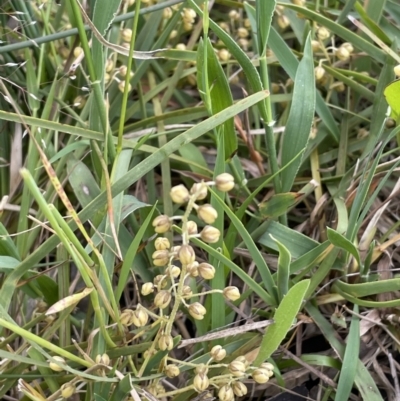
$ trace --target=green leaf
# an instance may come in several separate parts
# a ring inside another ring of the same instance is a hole
[[[258,35],[258,44],[260,57],[264,57],[266,55],[268,39],[271,26],[272,20],[276,5],[276,0],[264,1],[266,0],[256,0],[256,5],[257,27],[259,28]]]
[[[390,84],[385,88],[384,93],[385,98],[391,109],[391,116],[398,124],[400,121],[400,80],[396,80],[398,81],[395,81]]]
[[[20,262],[20,261],[12,257],[8,256],[0,256],[0,271],[4,273],[6,273],[15,268]]]
[[[328,227],[327,228],[327,235],[330,242],[334,245],[349,252],[356,260],[358,264],[358,266],[361,266],[361,261],[359,253],[357,249],[354,244],[347,239],[347,238],[336,231]]]
[[[259,204],[260,213],[263,218],[275,218],[280,216],[288,212],[288,210],[296,204],[296,202],[301,195],[301,194],[294,192],[290,192],[288,193],[282,193],[273,195],[270,199],[265,202]]]
[[[287,293],[289,289],[290,264],[291,260],[291,256],[288,250],[283,244],[278,241],[271,235],[271,239],[277,243],[279,250],[278,266],[277,275],[277,283],[279,300],[282,300]]]
[[[283,138],[282,149],[282,165],[289,163],[300,151],[306,147],[310,136],[310,132],[314,117],[315,109],[315,82],[313,58],[311,44],[311,37],[309,33],[306,41],[304,51],[304,55],[298,67],[294,83],[293,98],[285,131]],[[286,192],[290,191],[296,177],[297,172],[301,164],[302,159],[298,159],[281,173],[282,191]]]
[[[275,324],[267,327],[265,334],[262,340],[259,352],[254,362],[255,367],[259,365],[271,356],[277,349],[286,336],[302,306],[304,298],[310,283],[310,280],[303,280],[292,287],[283,299],[277,309],[274,315]]]
[[[211,115],[225,109],[233,104],[233,99],[226,76],[220,64],[213,47],[209,38],[207,38],[206,49],[202,40],[199,42],[198,51],[197,65],[207,66],[207,74],[203,73],[203,68],[197,69],[197,79],[199,90],[204,102],[207,106]],[[237,149],[237,137],[235,131],[233,117],[225,122],[221,127],[224,137],[224,157],[226,161]],[[204,95],[209,87],[211,105],[208,101]],[[208,82],[203,82],[206,75]],[[206,63],[204,59],[205,54],[207,58]]]

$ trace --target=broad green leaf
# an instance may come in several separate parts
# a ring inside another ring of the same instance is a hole
[[[8,273],[8,272],[16,267],[20,262],[19,260],[14,258],[10,256],[5,256],[1,255],[0,258],[0,272],[4,273]]]
[[[347,238],[336,231],[328,227],[327,228],[327,235],[330,242],[334,245],[349,252],[356,260],[358,264],[358,266],[361,266],[361,262],[359,253],[355,245],[347,239]]]
[[[264,1],[266,0],[256,0],[256,6],[255,4],[257,18],[258,36],[258,52],[261,58],[266,55],[268,39],[272,21],[272,19],[276,5],[276,0]]]
[[[265,202],[259,203],[260,213],[263,218],[275,218],[287,213],[289,209],[293,207],[302,194],[294,192],[287,193],[282,193],[273,195],[270,199]]]
[[[277,349],[286,336],[288,332],[293,324],[296,317],[302,306],[304,298],[310,283],[310,280],[303,280],[292,287],[288,292],[279,305],[274,315],[274,320],[275,324],[267,327],[265,334],[262,340],[259,352],[254,362],[255,367],[259,365],[271,356]]]
[[[277,284],[279,300],[281,301],[287,293],[289,289],[290,266],[291,258],[290,252],[288,250],[283,244],[278,241],[271,235],[271,239],[277,243],[279,250],[278,266],[277,275]]]
[[[315,111],[315,82],[313,58],[311,46],[311,38],[309,34],[305,44],[303,59],[299,64],[294,82],[293,98],[283,138],[282,149],[282,165],[289,163],[301,150],[306,148],[309,139]],[[290,191],[294,182],[298,170],[301,164],[302,159],[298,159],[281,173],[282,191],[286,192]]]
[[[390,84],[385,88],[384,93],[385,98],[391,109],[391,116],[398,124],[400,121],[400,80],[396,80],[398,81],[395,81]]]

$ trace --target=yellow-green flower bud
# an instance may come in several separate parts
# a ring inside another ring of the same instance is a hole
[[[167,377],[172,378],[179,376],[180,372],[180,370],[178,366],[174,364],[167,364],[169,365],[165,366],[164,371]]]
[[[130,309],[126,309],[121,313],[120,318],[120,323],[125,326],[127,326],[131,325],[132,318],[134,311]]]
[[[173,12],[171,8],[170,7],[166,7],[165,9],[164,7],[163,14],[163,19],[167,19],[167,20],[171,18],[173,14]]]
[[[262,363],[259,368],[267,370],[269,373],[269,377],[272,377],[274,373],[273,370],[274,372],[274,365],[268,362],[264,362],[266,363]]]
[[[208,366],[203,363],[197,365],[195,369],[195,373],[198,374],[202,374],[207,375],[208,373]]]
[[[241,377],[245,375],[246,367],[244,363],[237,360],[233,360],[228,366],[229,371],[235,376],[237,377]]]
[[[192,295],[192,290],[190,286],[186,285],[184,285],[182,289],[182,295],[184,296],[188,296]]]
[[[218,392],[218,396],[220,401],[233,401],[234,399],[234,395],[232,387],[228,384],[226,384],[220,388]]]
[[[198,228],[196,222],[192,221],[188,221],[186,226],[188,234],[190,235],[194,235],[198,233]]]
[[[83,53],[83,51],[82,47],[78,46],[76,46],[73,51],[74,57],[77,58]]]
[[[209,224],[213,224],[217,218],[218,216],[217,211],[209,204],[205,204],[203,205],[198,207],[197,212],[198,217],[206,223]]]
[[[231,174],[227,173],[223,173],[218,175],[215,179],[215,184],[217,189],[224,192],[227,192],[233,189],[235,184],[234,182],[234,178]]]
[[[231,10],[228,15],[231,20],[237,20],[241,17],[240,16],[239,12],[235,10]]]
[[[132,29],[128,28],[126,28],[122,30],[121,34],[122,40],[126,42],[130,42],[132,38]]]
[[[193,248],[189,245],[182,245],[179,250],[178,255],[178,257],[180,261],[183,265],[188,265],[191,263],[195,262],[195,253]]]
[[[183,21],[189,23],[193,24],[195,20],[196,16],[196,12],[192,9],[188,8],[184,8],[181,14]]]
[[[201,239],[205,242],[210,243],[215,243],[219,241],[220,235],[221,234],[219,230],[212,226],[208,225],[203,228],[203,229],[200,234]]]
[[[85,106],[86,102],[86,98],[80,95],[76,97],[73,102],[73,106],[79,109],[81,109]]]
[[[315,66],[314,72],[315,78],[317,82],[320,82],[323,78],[325,75],[325,69],[321,66],[317,66],[316,68]]]
[[[189,313],[194,319],[198,320],[202,320],[207,311],[206,310],[203,305],[202,305],[198,302],[196,302],[192,304],[188,307]]]
[[[141,294],[144,296],[146,296],[154,292],[154,284],[150,282],[148,282],[143,284],[141,290]]]
[[[154,287],[155,285],[158,289],[162,289],[166,287],[168,282],[168,277],[165,275],[158,275],[153,278]]]
[[[270,376],[269,375],[269,370],[260,368],[255,370],[252,373],[252,377],[256,383],[263,384],[269,381]]]
[[[241,382],[239,381],[237,381],[232,384],[233,391],[236,396],[241,397],[245,396],[246,395],[248,391],[246,386]]]
[[[146,325],[149,317],[147,312],[142,308],[139,308],[135,310],[132,317],[132,323],[137,327],[142,327]]]
[[[322,42],[330,37],[330,33],[329,30],[324,27],[319,27],[317,31],[317,36]]]
[[[311,43],[312,48],[313,52],[319,51],[320,49],[320,42],[316,40],[312,40]]]
[[[169,260],[169,251],[167,250],[156,250],[152,255],[153,260],[153,264],[156,266],[164,266],[168,264]]]
[[[234,286],[228,286],[223,290],[223,294],[225,298],[231,301],[235,301],[240,298],[240,293],[238,288]]]
[[[165,270],[165,274],[174,278],[178,278],[180,276],[181,270],[178,266],[172,265]]]
[[[127,74],[128,70],[127,66],[125,65],[121,65],[119,69],[119,73],[122,78],[125,78]],[[134,75],[134,74],[131,70],[130,72],[130,77],[131,79]]]
[[[158,292],[154,299],[154,303],[157,307],[161,309],[165,309],[169,304],[171,300],[172,297],[170,292],[166,290],[160,290],[162,291]]]
[[[158,344],[161,351],[170,350],[173,348],[173,339],[171,335],[163,334],[162,334],[159,339]]]
[[[230,31],[229,24],[225,22],[220,22],[217,24],[221,27],[220,28],[224,30],[224,31],[229,33]]]
[[[187,266],[187,272],[192,278],[198,277],[199,274],[198,269],[199,264],[196,260],[195,262],[191,263],[188,265]]]
[[[226,356],[226,350],[219,345],[217,345],[213,347],[210,352],[210,355],[213,360],[217,362],[222,361]]]
[[[224,62],[228,61],[231,57],[231,56],[230,52],[226,49],[220,49],[218,52],[218,56],[219,60],[223,61]]]
[[[159,215],[153,220],[152,225],[154,228],[156,233],[158,233],[162,234],[168,231],[171,227],[171,222],[168,216],[164,215]]]
[[[243,356],[240,356],[236,358],[235,357],[235,361],[238,361],[244,364],[246,368],[250,365],[249,361],[247,360],[245,356],[241,355]]]
[[[120,92],[124,93],[125,87],[125,80],[121,81],[120,81],[118,85],[118,90],[119,88]],[[128,87],[128,91],[129,93],[132,89],[132,86],[129,82]]]
[[[171,198],[174,203],[181,204],[186,203],[189,199],[190,197],[188,189],[183,185],[181,184],[171,188],[170,195]]]
[[[169,238],[161,237],[157,237],[155,241],[155,249],[158,250],[166,250],[170,248],[170,243],[168,239]]]
[[[68,383],[64,383],[60,388],[61,392],[61,396],[66,399],[71,397],[71,396],[75,394],[76,390],[76,388],[74,384]]]
[[[341,46],[335,52],[336,57],[340,60],[343,61],[347,61],[350,57],[350,53],[345,47]]]
[[[305,2],[305,0],[291,0],[293,4],[300,6],[304,6]]]
[[[192,187],[191,186],[190,194],[193,195],[197,194],[196,199],[197,200],[202,200],[206,198],[208,193],[208,188],[206,184],[202,183],[194,183]]]
[[[394,74],[397,76],[395,77],[400,77],[400,64],[394,67]]]
[[[113,70],[114,66],[114,61],[110,58],[106,60],[105,69],[106,72],[109,73]]]
[[[206,280],[210,280],[214,278],[215,274],[215,269],[211,264],[205,263],[200,263],[197,269],[201,277],[205,279]]]
[[[287,28],[289,26],[290,22],[287,16],[282,14],[277,17],[277,23],[279,27],[283,30]]]
[[[249,36],[249,32],[246,28],[242,27],[240,27],[239,29],[238,27],[237,33],[239,38],[247,38]]]
[[[104,365],[109,366],[110,362],[110,357],[105,353],[101,354],[98,354],[95,359],[95,361],[97,364],[101,364]]]
[[[58,372],[60,372],[64,370],[60,365],[55,362],[49,361],[49,366],[51,370]],[[59,356],[54,356],[53,359],[62,364],[66,364],[66,363],[65,359]]]
[[[202,392],[206,390],[209,386],[209,380],[207,375],[202,373],[198,374],[194,377],[194,379],[193,384],[196,391],[198,392]]]
[[[182,51],[186,50],[186,45],[183,43],[178,43],[175,47],[175,49]]]

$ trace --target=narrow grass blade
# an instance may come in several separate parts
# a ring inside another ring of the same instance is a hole
[[[278,296],[280,301],[282,301],[284,297],[287,293],[289,289],[290,266],[291,258],[290,252],[288,250],[283,244],[278,241],[271,235],[271,239],[277,243],[279,250],[278,266],[277,275],[277,282]]]

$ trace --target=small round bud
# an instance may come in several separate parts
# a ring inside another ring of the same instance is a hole
[[[126,28],[122,30],[121,34],[122,40],[126,42],[130,42],[132,38],[132,29]]]
[[[176,30],[172,30],[170,34],[169,39],[173,39],[177,37],[178,33],[178,31]]]
[[[312,48],[313,52],[315,52],[319,50],[320,50],[320,42],[316,40],[312,40],[311,43]]]
[[[189,245],[182,245],[179,250],[178,255],[178,257],[180,261],[183,265],[189,265],[189,264],[194,262],[195,260],[195,253],[193,248]]]
[[[160,337],[158,342],[159,348],[161,351],[170,350],[173,348],[173,339],[171,335],[162,334]]]
[[[71,396],[75,394],[76,390],[76,388],[74,384],[68,383],[64,383],[60,388],[61,392],[61,396],[66,399],[71,397]]]
[[[249,36],[249,32],[246,28],[242,27],[240,27],[239,29],[238,27],[237,33],[239,38],[247,38]]]
[[[174,278],[178,278],[180,276],[181,270],[178,266],[172,265],[166,269],[165,274],[173,277]]]
[[[190,235],[194,235],[198,233],[198,229],[197,224],[193,221],[188,221],[186,226],[188,234]]]
[[[228,384],[226,384],[220,388],[218,392],[218,396],[220,401],[233,401],[234,399],[234,395],[232,387]]]
[[[49,364],[50,369],[56,372],[60,372],[64,370],[60,365],[54,362],[50,361]],[[62,364],[66,364],[66,363],[65,359],[59,356],[54,356],[53,359]]]
[[[121,77],[124,78],[126,77],[128,70],[127,66],[125,65],[121,65],[123,66],[120,66],[119,70],[118,70]],[[130,76],[131,78],[135,75],[134,74],[131,70],[130,72]]]
[[[192,9],[188,8],[184,8],[182,12],[181,13],[183,21],[189,23],[193,24],[195,21],[196,16],[196,12]]]
[[[158,292],[154,299],[154,304],[161,309],[165,309],[169,304],[171,300],[172,297],[170,292],[166,290],[160,290],[162,291]]]
[[[277,23],[279,27],[283,30],[287,28],[289,26],[290,22],[287,16],[285,15],[279,15],[277,18]]]
[[[346,88],[343,82],[335,82],[332,86],[333,89],[337,92],[344,92]]]
[[[192,295],[192,290],[189,285],[184,285],[182,289],[182,295],[184,296],[188,296]]]
[[[209,386],[209,380],[206,374],[199,373],[201,374],[197,374],[194,378],[193,384],[196,391],[201,392],[205,391]]]
[[[394,67],[394,74],[397,76],[395,77],[400,77],[400,64]]]
[[[260,368],[255,370],[252,373],[252,377],[256,383],[263,384],[269,381],[270,376],[269,375],[269,370]]]
[[[205,204],[203,205],[198,207],[197,212],[198,217],[206,223],[209,224],[213,224],[217,218],[218,216],[217,211],[209,204]]]
[[[98,354],[95,359],[95,361],[97,364],[101,364],[104,365],[109,366],[110,362],[110,357],[105,353],[101,354]]]
[[[75,98],[73,102],[73,106],[79,109],[81,109],[85,106],[86,102],[86,98],[80,95],[76,97]]]
[[[345,42],[340,46],[346,49],[350,54],[354,52],[354,48],[351,43],[347,42]]]
[[[188,201],[190,197],[188,189],[183,185],[181,184],[171,188],[170,195],[171,198],[173,202],[178,204],[182,204]]]
[[[162,289],[166,287],[168,279],[166,275],[160,275],[162,274],[155,276],[153,280],[154,286],[155,286],[159,289]]]
[[[176,50],[180,50],[182,51],[186,50],[186,45],[183,43],[178,43],[175,47]]]
[[[240,361],[237,360],[233,360],[228,366],[229,371],[235,376],[237,377],[241,377],[245,375],[246,367],[244,363]]]
[[[274,365],[268,362],[267,362],[260,364],[260,368],[263,369],[267,370],[269,373],[269,377],[272,377],[274,373],[273,370],[274,372]]]
[[[149,317],[147,312],[142,308],[139,308],[135,310],[132,317],[132,323],[137,327],[142,327],[146,325]]]
[[[230,52],[226,49],[220,49],[218,52],[218,58],[223,62],[224,62],[228,61],[231,57],[231,56]]]
[[[241,17],[240,16],[239,12],[235,10],[231,10],[229,13],[229,18],[232,20],[237,20]]]
[[[125,89],[125,80],[121,81],[120,81],[118,85],[118,89],[123,93]],[[130,83],[128,86],[128,91],[129,93],[132,89],[132,85]]]
[[[240,293],[238,288],[234,286],[228,286],[223,290],[223,294],[225,298],[231,301],[235,301],[240,298]]]
[[[223,360],[226,356],[226,350],[219,345],[217,345],[213,347],[210,352],[210,355],[214,361],[218,362]]]
[[[324,27],[319,27],[317,31],[317,36],[322,42],[330,37],[330,33],[329,30]]]
[[[168,239],[164,237],[157,237],[154,244],[156,249],[156,250],[160,251],[161,250],[166,250],[170,248],[170,243]]]
[[[220,235],[221,234],[219,230],[212,226],[208,225],[203,228],[203,229],[200,234],[201,239],[205,242],[210,243],[215,243],[219,241]]]
[[[203,363],[202,363],[198,365],[197,365],[195,369],[196,374],[202,374],[206,375],[207,374],[209,369],[208,370],[208,366]]]
[[[165,366],[164,371],[167,377],[172,378],[179,376],[180,372],[180,370],[178,366],[174,364],[167,364],[169,365]]]
[[[216,187],[219,191],[227,192],[233,189],[235,184],[234,182],[234,178],[231,174],[227,173],[223,173],[218,175],[215,179],[215,183]]]
[[[126,309],[121,313],[120,318],[120,322],[123,326],[127,326],[131,325],[132,318],[134,311],[130,309]]]
[[[305,0],[291,0],[293,4],[300,6],[304,6],[305,4]]]
[[[110,74],[109,73],[105,73],[104,76],[104,82],[106,85],[110,82],[111,78]]]
[[[249,46],[249,41],[247,39],[243,38],[239,38],[237,41],[238,45],[244,50],[247,51]]]
[[[165,9],[164,7],[163,14],[163,19],[170,19],[172,17],[173,13],[172,9],[170,7],[166,7]]]
[[[193,195],[197,194],[196,199],[197,200],[202,200],[206,198],[207,197],[208,189],[207,185],[203,183],[194,183],[192,187],[191,186],[190,194]]]
[[[200,263],[197,269],[201,277],[205,279],[206,280],[210,280],[214,278],[215,274],[215,269],[211,264],[205,263]]]
[[[316,68],[315,66],[314,72],[316,81],[318,82],[322,80],[325,74],[325,69],[321,66],[317,66]]]
[[[83,52],[83,51],[82,47],[78,46],[74,48],[73,53],[75,58],[78,58]]]
[[[168,216],[164,215],[159,215],[153,220],[152,225],[154,228],[156,233],[158,233],[162,234],[168,231],[171,227],[171,222]]]
[[[108,74],[109,73],[113,70],[114,66],[114,61],[111,59],[107,59],[106,62],[105,66],[105,70]]]
[[[217,24],[221,27],[220,28],[224,30],[224,31],[229,33],[230,31],[229,25],[225,22],[220,22]]]
[[[249,18],[245,18],[243,21],[243,23],[244,27],[250,29],[251,27],[251,23]]]
[[[191,263],[188,265],[187,266],[187,272],[192,278],[198,277],[199,274],[198,269],[199,264],[196,260],[195,262]]]
[[[250,364],[248,360],[247,360],[245,356],[240,356],[236,358],[235,357],[235,361],[238,361],[242,363],[246,366],[246,369]]]
[[[347,61],[350,57],[350,53],[346,48],[341,46],[335,52],[336,57],[340,60],[343,61]]]
[[[168,264],[169,260],[169,251],[167,250],[157,250],[152,254],[153,264],[156,266],[164,266]]]
[[[236,396],[241,397],[245,396],[246,395],[248,391],[246,386],[241,382],[239,381],[237,381],[232,384],[233,391]]]
[[[188,307],[189,313],[194,319],[198,320],[202,320],[207,311],[206,312],[206,308],[198,302],[196,302],[192,304]]]
[[[193,24],[189,22],[185,22],[184,20],[183,25],[183,30],[186,32],[190,32],[193,28]]]

